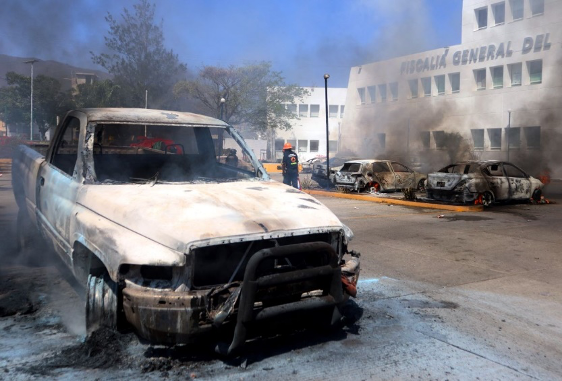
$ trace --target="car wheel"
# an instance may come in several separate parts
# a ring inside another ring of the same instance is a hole
[[[425,179],[421,179],[421,181],[420,179],[417,185],[417,190],[421,192],[424,192],[426,190],[425,185],[425,181],[426,181]]]
[[[108,274],[105,272],[102,276],[96,276],[91,274],[88,276],[87,287],[86,310],[86,326],[88,335],[103,326],[113,330],[117,330],[118,302],[118,287],[116,283],[112,281]]]
[[[491,192],[487,191],[483,193],[482,199],[482,203],[484,207],[491,207],[494,202],[494,196]]]

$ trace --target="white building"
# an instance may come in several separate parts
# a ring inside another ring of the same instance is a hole
[[[326,103],[324,87],[304,87],[311,95],[304,97],[302,102],[286,105],[299,119],[292,119],[292,129],[287,131],[276,130],[275,147],[275,156],[277,160],[282,159],[283,154],[282,150],[284,143],[289,142],[297,153],[301,162],[310,158],[326,155]],[[328,88],[328,117],[330,158],[338,153],[341,134],[341,123],[344,114],[347,88]]]
[[[435,170],[451,161],[472,158],[510,160],[534,175],[548,167],[556,177],[562,177],[562,90],[562,0],[463,0],[461,44],[351,68],[341,146],[366,157],[415,157],[426,163],[429,170]],[[462,135],[463,141],[451,141],[451,137]]]

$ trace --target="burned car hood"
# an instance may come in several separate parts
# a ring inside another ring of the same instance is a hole
[[[334,231],[342,229],[343,225],[329,209],[307,194],[280,183],[271,181],[250,181],[204,184],[149,184],[137,185],[133,184],[89,185],[84,186],[78,195],[77,203],[99,215],[141,235],[176,250],[186,252],[191,245],[211,244],[219,242],[240,241],[289,235],[307,234],[311,232]]]
[[[437,172],[428,174],[426,188],[435,188],[439,189],[452,190],[458,185],[460,181],[469,178],[466,174],[454,173],[445,173]]]

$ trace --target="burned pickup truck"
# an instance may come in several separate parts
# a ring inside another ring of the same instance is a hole
[[[131,324],[140,336],[154,343],[185,344],[226,332],[229,343],[217,346],[221,353],[232,354],[264,326],[274,327],[302,322],[331,326],[338,323],[341,308],[350,295],[355,295],[359,269],[358,255],[347,250],[352,233],[329,209],[307,194],[272,180],[236,130],[223,121],[195,114],[145,109],[82,109],[69,112],[58,127],[50,145],[44,153],[25,145],[19,146],[13,159],[13,187],[18,207],[18,240],[24,248],[32,240],[31,232],[38,229],[44,239],[60,256],[86,290],[86,326],[90,332],[102,325],[114,329]],[[237,160],[226,160],[222,149],[227,146],[238,155]],[[158,145],[131,144],[158,136]]]

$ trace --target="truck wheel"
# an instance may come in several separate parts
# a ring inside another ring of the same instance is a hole
[[[113,330],[117,330],[118,304],[118,285],[112,281],[108,274],[104,273],[103,275],[97,276],[90,274],[88,277],[87,286],[86,309],[86,328],[88,335],[94,331],[103,326]]]

